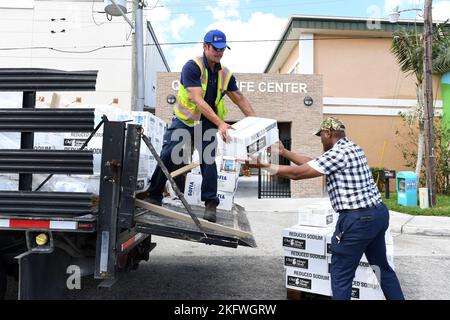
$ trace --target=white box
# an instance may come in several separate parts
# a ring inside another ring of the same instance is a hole
[[[317,206],[307,206],[298,208],[298,224],[301,225],[317,227],[327,227],[334,226],[336,222],[335,219],[334,210]]]
[[[188,173],[186,177],[185,187],[184,192],[184,196],[187,202],[192,205],[200,205],[201,203],[201,192],[202,176],[197,174],[189,173]]]
[[[234,193],[221,191],[217,191],[217,197],[219,198],[220,202],[218,206],[217,207],[218,209],[230,211],[232,209],[234,200]]]
[[[34,136],[34,149],[47,150],[61,150],[63,149],[63,145],[64,137],[63,133],[44,133],[36,132]]]
[[[238,177],[239,177],[238,173],[231,172],[227,172],[219,171],[218,174],[218,182],[217,187],[218,191],[233,192],[235,192],[237,187],[238,181]]]
[[[283,229],[282,236],[283,246],[287,249],[297,250],[314,254],[325,255],[326,253],[326,238],[327,234],[333,231],[333,228],[325,227],[324,228],[304,226],[295,225],[295,226],[288,228]]]
[[[326,256],[329,257],[330,257],[332,253],[331,250],[331,240],[334,233],[334,229],[333,231],[327,234],[326,237]]]
[[[286,287],[292,289],[328,296],[331,296],[331,279],[329,274],[325,274],[315,273],[310,272],[288,267],[286,270]]]
[[[248,117],[232,125],[235,130],[229,129],[227,132],[230,141],[226,143],[217,135],[218,145],[218,150],[219,154],[240,159],[247,159],[249,155],[262,151],[279,140],[277,124],[276,120],[264,118]]]
[[[352,284],[352,288],[351,299],[354,300],[385,300],[383,292],[374,273],[368,270],[366,271],[367,275],[364,279],[360,280],[354,279]]]
[[[7,190],[12,191],[17,191],[19,188],[19,177],[18,175],[8,174],[0,174],[0,190],[5,191]]]
[[[298,250],[291,250],[284,248],[284,266],[315,273],[325,274],[329,273],[328,260],[325,255],[320,255],[297,251]]]
[[[186,200],[189,204],[194,205],[202,206],[204,204],[201,200],[201,192],[202,176],[198,174],[188,173],[186,177],[186,180],[184,192],[184,196]],[[226,192],[217,190],[217,197],[219,198],[220,202],[217,208],[223,210],[231,210],[234,202],[234,192]]]

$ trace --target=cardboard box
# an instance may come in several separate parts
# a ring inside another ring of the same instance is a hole
[[[310,253],[293,250],[289,250],[285,248],[284,251],[284,266],[287,267],[308,271],[316,273],[325,274],[329,273],[328,260],[325,255],[310,254]]]
[[[333,232],[333,228],[327,227],[320,228],[318,227],[314,227],[295,225],[295,226],[283,229],[282,236],[283,245],[284,249],[298,250],[304,252],[321,255],[326,255],[326,236],[331,232]]]
[[[237,187],[238,181],[238,177],[239,177],[238,173],[232,172],[227,172],[219,171],[218,174],[218,182],[217,187],[218,191],[231,192],[235,192]]]
[[[236,130],[228,130],[229,143],[226,143],[217,135],[218,143],[218,152],[222,155],[239,159],[246,159],[251,155],[264,150],[271,145],[279,141],[278,129],[276,120],[264,118],[251,117],[247,117],[231,126]]]
[[[331,279],[329,274],[323,274],[310,272],[288,267],[286,270],[286,288],[292,289],[318,294],[329,296],[331,296]]]
[[[187,202],[192,205],[202,206],[205,204],[201,200],[201,192],[202,176],[198,174],[188,173],[186,177],[185,189],[184,190],[184,195]],[[223,210],[231,210],[234,202],[234,192],[227,192],[218,190],[217,195],[220,201],[220,202],[217,208]]]
[[[218,204],[217,209],[225,210],[229,211],[232,209],[234,201],[234,193],[221,191],[217,191],[217,195],[220,201],[219,206]]]
[[[185,187],[184,192],[184,196],[187,202],[192,205],[200,205],[201,203],[201,190],[202,176],[198,174],[188,173],[186,177]]]
[[[301,225],[317,227],[327,227],[334,226],[336,223],[334,210],[318,206],[314,206],[306,206],[298,208],[298,224]]]
[[[352,288],[351,299],[354,300],[385,300],[383,292],[374,273],[367,270],[367,275],[363,280],[354,279],[352,284]]]
[[[61,150],[63,149],[63,145],[64,137],[63,133],[44,133],[36,132],[34,135],[34,149],[47,150]]]

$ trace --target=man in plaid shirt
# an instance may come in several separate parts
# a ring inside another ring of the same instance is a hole
[[[315,134],[320,137],[325,153],[314,159],[296,154],[286,149],[280,143],[278,147],[279,154],[297,165],[290,166],[262,163],[250,164],[250,167],[262,168],[272,173],[295,180],[313,178],[326,175],[327,188],[331,203],[335,211],[340,213],[332,239],[331,250],[332,250],[331,275],[332,290],[334,299],[350,299],[353,279],[360,260],[364,252],[371,266],[377,266],[380,271],[380,284],[386,299],[404,299],[400,284],[394,271],[388,263],[386,255],[385,232],[389,225],[389,211],[383,203],[379,192],[374,182],[364,153],[361,148],[346,137],[344,124],[337,119],[330,117],[323,121],[319,129]]]

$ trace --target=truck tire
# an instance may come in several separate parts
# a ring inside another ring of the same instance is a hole
[[[3,300],[5,296],[6,291],[6,287],[7,281],[6,271],[2,263],[0,261],[0,300]]]

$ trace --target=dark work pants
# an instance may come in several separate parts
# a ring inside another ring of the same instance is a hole
[[[201,197],[201,201],[215,201],[218,205],[217,190],[217,168],[214,160],[217,146],[216,137],[217,128],[213,123],[206,119],[201,121],[195,128],[187,126],[181,121],[174,117],[170,126],[164,136],[163,145],[160,157],[167,168],[169,173],[189,163],[187,161],[190,157],[183,153],[183,151],[191,153],[190,147],[182,149],[183,142],[186,142],[186,133],[191,145],[196,147],[200,155],[200,164],[202,176]],[[151,178],[151,184],[148,190],[150,198],[160,202],[163,197],[163,190],[167,179],[159,166],[157,166]],[[178,186],[182,192],[185,186]],[[184,162],[180,163],[180,158],[184,158]]]
[[[389,225],[389,211],[383,203],[376,207],[349,211],[340,213],[333,236],[331,243],[332,258],[331,263],[331,281],[332,285],[333,299],[342,300],[347,300],[351,299],[352,284],[356,269],[363,254],[365,253],[368,260],[369,264],[380,270],[380,285],[387,300],[403,300],[404,297],[396,274],[387,261],[385,239],[385,232]],[[343,232],[340,242],[335,236]]]

